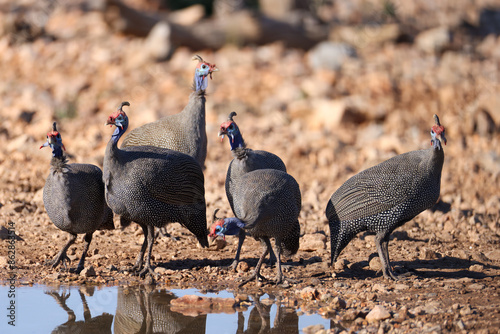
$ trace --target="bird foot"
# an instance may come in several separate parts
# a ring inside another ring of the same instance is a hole
[[[402,276],[404,275],[397,275],[389,268],[388,270],[384,270],[383,273],[384,278],[388,280],[398,281],[399,280],[404,277]]]
[[[71,261],[68,256],[64,253],[63,254],[59,254],[51,260],[48,261],[44,264],[46,265],[51,267],[52,268],[56,268],[61,262],[63,265],[65,270],[67,269],[67,265],[66,263],[70,264],[72,262]]]
[[[145,266],[138,274],[138,276],[142,278],[144,277],[149,273],[153,278],[158,279],[160,275],[159,274],[154,272],[154,270],[150,267],[152,266]]]
[[[287,282],[292,284],[296,284],[300,283],[300,280],[290,279],[292,278],[287,278],[282,276],[281,278],[277,277],[276,276],[275,283],[277,285]]]
[[[268,279],[263,276],[259,273],[253,273],[249,278],[245,280],[237,286],[240,287],[241,287],[254,280],[259,281],[259,280],[263,280],[268,281]]]
[[[229,271],[237,272],[236,271],[238,263],[238,261],[234,260],[231,265],[230,265],[226,267],[225,268]]]

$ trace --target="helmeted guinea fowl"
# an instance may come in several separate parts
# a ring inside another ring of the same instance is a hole
[[[197,55],[192,58],[199,61],[195,71],[193,87],[194,91],[190,94],[188,104],[180,113],[166,116],[154,122],[146,124],[131,131],[124,139],[121,147],[140,146],[153,146],[170,149],[184,153],[191,156],[196,159],[202,168],[204,167],[207,151],[207,142],[205,112],[206,95],[205,91],[208,85],[208,77],[212,78],[212,73],[219,70],[215,64],[211,64],[203,60],[200,56]]]
[[[234,111],[229,114],[227,121],[223,122],[220,127],[219,135],[222,141],[227,134],[232,152],[234,158],[229,165],[226,177],[225,186],[226,195],[234,215],[237,215],[234,206],[233,194],[242,176],[249,172],[260,169],[274,169],[287,172],[286,167],[282,160],[275,154],[261,150],[254,150],[247,148],[246,144],[238,127],[233,118],[237,115]],[[239,242],[237,252],[234,260],[231,266],[234,270],[239,262],[240,251],[245,238],[245,233],[242,229],[239,236]],[[275,260],[273,253],[271,249],[271,261]]]
[[[431,130],[431,148],[404,153],[363,171],[347,180],[331,197],[326,208],[326,216],[329,221],[331,237],[331,265],[336,261],[341,252],[358,233],[365,230],[376,233],[376,241],[377,249],[381,262],[384,277],[388,279],[398,279],[390,267],[388,248],[389,237],[393,230],[410,220],[423,211],[432,207],[439,200],[441,175],[444,159],[444,153],[438,135],[446,145],[445,128],[440,124],[438,116],[434,114],[435,124]]]
[[[277,259],[277,269],[276,284],[282,283],[283,279],[281,268],[281,254],[288,256],[295,254],[299,248],[300,226],[298,219],[301,208],[301,198],[299,185],[292,176],[282,171],[271,169],[259,169],[244,174],[235,186],[233,193],[234,210],[236,217],[222,219],[218,219],[214,216],[215,223],[210,227],[210,237],[241,234],[241,231],[245,231],[251,236],[260,241],[263,246],[263,251],[252,276],[240,284],[241,286],[256,278],[260,277],[260,268],[265,257],[271,250],[270,238],[275,238],[275,252]]]
[[[56,227],[70,234],[69,241],[54,258],[49,264],[55,267],[61,262],[65,264],[69,259],[66,253],[68,249],[75,241],[78,234],[84,233],[84,250],[76,270],[77,274],[84,269],[85,258],[91,242],[94,231],[99,230],[114,229],[113,218],[113,213],[106,203],[104,195],[104,188],[101,169],[95,165],[74,163],[69,164],[63,152],[64,147],[61,136],[57,129],[56,122],[54,122],[52,131],[47,134],[47,141],[40,148],[50,146],[52,153],[51,167],[43,191],[43,201],[49,217]]]
[[[142,265],[144,253],[147,247],[148,251],[144,268],[139,274],[153,273],[150,263],[151,252],[154,240],[154,227],[161,227],[170,222],[178,222],[194,234],[203,247],[208,247],[204,185],[204,177],[201,167],[193,157],[177,151],[151,146],[134,146],[121,149],[116,145],[128,126],[128,118],[122,108],[131,105],[127,102],[122,102],[120,108],[109,117],[106,124],[117,126],[106,148],[103,170],[103,179],[105,186],[106,201],[113,212],[128,220],[138,223],[144,231],[145,239],[138,257],[133,269],[138,271]]]

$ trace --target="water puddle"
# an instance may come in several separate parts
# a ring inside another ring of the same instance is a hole
[[[15,298],[8,298],[9,287],[0,285],[0,309],[3,310],[0,322],[0,333],[180,333],[293,333],[302,333],[302,329],[308,326],[320,324],[326,329],[330,329],[330,321],[316,314],[311,315],[303,314],[300,310],[284,306],[266,294],[259,297],[250,295],[247,299],[234,304],[235,294],[225,291],[214,293],[202,293],[195,289],[185,289],[161,290],[144,287],[75,287],[26,286],[16,287]],[[11,300],[15,300],[15,327],[8,324],[8,308]]]

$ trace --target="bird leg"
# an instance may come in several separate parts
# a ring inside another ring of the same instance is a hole
[[[236,271],[237,266],[239,262],[241,249],[244,241],[246,237],[246,233],[245,233],[244,229],[240,229],[238,236],[238,245],[236,253],[235,258],[232,263],[228,268],[234,271]]]
[[[390,266],[390,262],[389,258],[388,247],[390,232],[379,232],[376,236],[376,244],[382,267],[383,274],[384,278],[391,280],[398,280],[398,276],[393,272]]]
[[[260,239],[261,243],[264,247],[263,246],[263,251],[256,266],[254,273],[247,279],[243,281],[243,282],[239,284],[239,287],[241,287],[249,282],[253,280],[258,280],[259,278],[264,279],[266,279],[261,275],[260,274],[260,269],[265,258],[269,252],[271,248],[271,246],[269,238],[265,237],[264,237]]]
[[[69,248],[75,241],[78,235],[71,233],[69,239],[67,243],[61,250],[52,260],[45,263],[53,268],[55,268],[61,261],[66,269],[66,261],[70,263],[71,261],[67,256],[66,252]]]
[[[282,272],[281,253],[281,247],[280,244],[282,243],[277,240],[275,240],[275,251],[277,258],[277,273],[275,281],[276,285],[283,283],[283,279],[284,277]],[[299,283],[297,282],[299,281],[288,278],[285,279],[291,283]]]
[[[84,239],[85,243],[83,253],[80,260],[75,272],[75,273],[79,274],[84,268],[84,264],[85,260],[91,241],[92,240],[93,232],[91,232],[85,234]]]
[[[66,291],[63,291],[62,295],[55,291],[46,291],[45,294],[52,296],[56,301],[57,304],[67,312],[68,316],[68,321],[64,324],[67,324],[74,323],[76,319],[76,315],[75,315],[74,311],[67,306],[66,301],[70,296],[71,294],[68,292],[66,295]]]
[[[144,254],[148,243],[147,235],[148,233],[147,232],[148,230],[146,225],[139,224],[143,230],[144,238],[143,245],[142,243],[141,249],[134,265],[131,269],[132,272],[138,272],[141,268],[142,267]]]
[[[147,252],[145,264],[143,269],[139,273],[139,277],[143,277],[148,273],[155,277],[159,277],[159,274],[155,273],[151,267],[150,261],[151,257],[152,249],[154,241],[154,226],[150,225],[146,225],[147,232],[145,235],[145,239],[147,239]]]
[[[167,226],[163,226],[158,229],[159,234],[158,232],[155,236],[155,238],[159,236],[157,235],[161,235],[160,234],[165,237],[169,238],[173,241],[179,241],[179,238],[174,236],[167,232],[166,227]]]

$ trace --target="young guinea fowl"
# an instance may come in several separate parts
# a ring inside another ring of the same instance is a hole
[[[439,199],[441,174],[444,160],[444,153],[438,135],[446,145],[445,128],[440,124],[438,116],[434,114],[435,124],[431,130],[431,148],[404,153],[363,171],[347,180],[331,197],[326,208],[326,216],[329,221],[331,237],[331,265],[336,261],[341,252],[354,237],[358,233],[365,230],[376,233],[376,241],[377,249],[382,265],[383,274],[386,279],[398,279],[390,267],[388,248],[389,237],[393,230],[407,222],[423,211],[432,207]]]
[[[242,175],[239,183],[235,185],[233,193],[234,212],[236,216],[232,218],[218,219],[214,216],[215,221],[210,228],[210,237],[214,239],[218,236],[235,235],[245,231],[251,236],[260,241],[263,247],[263,251],[256,266],[254,274],[239,285],[241,286],[254,279],[263,278],[260,274],[260,269],[264,259],[271,250],[270,237],[275,239],[275,252],[277,259],[277,269],[276,284],[282,283],[283,279],[281,268],[281,254],[288,256],[295,254],[299,248],[300,226],[298,219],[301,208],[301,196],[299,186],[293,177],[282,171],[271,169],[258,169]],[[238,254],[241,247],[241,242],[238,246]]]
[[[84,250],[76,270],[77,274],[83,270],[85,258],[95,230],[114,229],[113,218],[113,213],[106,203],[104,195],[104,188],[101,169],[96,166],[88,164],[67,163],[67,159],[63,152],[64,147],[60,133],[57,131],[56,122],[53,122],[53,130],[47,134],[47,141],[40,148],[50,146],[52,153],[51,167],[43,191],[43,201],[49,217],[58,228],[70,234],[69,241],[54,258],[49,264],[54,268],[61,262],[65,265],[66,261],[70,261],[66,253],[68,249],[75,241],[78,234],[85,233],[84,242],[85,240]]]
[[[104,159],[103,178],[107,203],[114,213],[129,221],[133,221],[139,224],[144,232],[145,239],[133,270],[140,270],[146,248],[148,252],[144,269],[138,273],[142,276],[149,272],[154,274],[151,268],[150,260],[154,239],[154,227],[161,227],[170,222],[178,222],[194,234],[203,247],[208,247],[204,185],[204,177],[201,167],[193,157],[173,150],[151,146],[135,146],[119,149],[117,143],[128,127],[128,118],[122,108],[131,105],[127,102],[122,102],[120,108],[109,117],[105,124],[117,126],[107,146]]]
[[[203,169],[207,153],[207,142],[205,113],[205,93],[208,83],[208,77],[212,78],[212,73],[219,70],[215,64],[211,64],[203,60],[200,56],[197,55],[192,58],[199,62],[195,70],[193,87],[194,91],[190,95],[188,104],[180,113],[167,116],[160,119],[154,122],[146,124],[131,131],[124,139],[121,147],[140,146],[153,146],[170,149],[184,153],[195,158]]]

